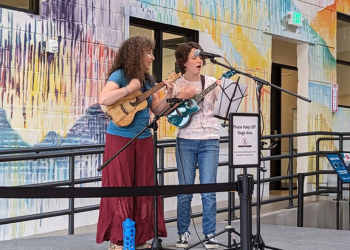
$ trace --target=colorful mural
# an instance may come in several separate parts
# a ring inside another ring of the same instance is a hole
[[[207,50],[221,52],[233,66],[269,81],[271,77],[271,56],[272,36],[284,37],[310,44],[309,49],[307,95],[313,102],[307,106],[308,130],[346,131],[350,120],[350,110],[342,108],[335,114],[329,113],[329,85],[336,82],[336,11],[350,15],[350,0],[325,0],[321,1],[275,0],[258,1],[234,0],[181,0],[177,1],[137,0],[124,1],[106,0],[80,0],[58,1],[41,0],[41,14],[36,15],[0,8],[0,149],[104,143],[104,134],[108,120],[97,103],[98,95],[105,83],[106,76],[119,45],[124,37],[124,5],[132,6],[129,10],[131,16],[147,18],[162,23],[198,30],[200,34],[200,43]],[[20,185],[68,179],[67,159],[0,163],[0,185]],[[53,210],[67,207],[66,201],[54,200],[0,200],[0,218]],[[43,220],[21,223],[0,226],[0,240],[25,236],[45,231]],[[81,178],[99,175],[95,169],[101,161],[101,155],[76,159],[76,177]],[[240,108],[240,112],[257,112],[255,82],[245,77],[241,77],[240,81],[248,84],[248,94]],[[305,22],[298,32],[288,29],[285,24],[285,15],[292,10],[302,13],[305,18]],[[265,122],[265,135],[270,131],[270,87],[264,87],[262,91],[262,110]],[[169,127],[164,118],[160,124],[160,138],[175,136],[175,127]],[[58,40],[59,48],[58,54],[50,54],[45,51],[49,39]],[[221,76],[223,68],[213,65],[205,67],[204,73],[217,77]],[[57,224],[52,230],[64,229],[68,225],[53,217]],[[96,223],[96,218],[90,218],[88,222],[84,221],[81,225]],[[97,201],[80,201],[80,204],[95,204]],[[317,138],[308,141],[310,149]]]
[[[120,13],[105,10],[112,6],[118,11],[118,4],[111,4],[102,9],[101,5],[89,3],[84,4],[80,1],[61,2],[51,1],[41,1],[41,16],[37,16],[0,8],[0,89],[1,95],[0,118],[0,149],[28,147],[42,147],[104,143],[105,133],[108,120],[97,103],[98,94],[104,85],[107,73],[121,39],[122,19],[117,17]],[[68,157],[44,160],[0,163],[0,185],[8,186],[41,183],[68,179]],[[0,218],[45,212],[67,208],[67,201],[58,199],[0,200],[1,207]],[[51,231],[43,220],[0,226],[0,240],[9,239],[41,232]],[[85,178],[99,175],[95,168],[101,163],[101,155],[94,155],[75,158],[75,178]],[[47,39],[56,39],[59,45],[58,54],[45,53]],[[67,225],[66,218],[52,218],[53,230],[65,229]],[[94,199],[86,200],[78,199],[76,206],[96,204]],[[104,16],[113,16],[115,21],[110,26],[109,19],[102,22]],[[109,32],[110,27],[114,32]]]

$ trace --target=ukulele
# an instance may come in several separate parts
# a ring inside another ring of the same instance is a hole
[[[212,91],[216,87],[218,86],[217,82],[215,82],[212,84],[200,93],[195,95],[194,96],[193,98],[177,106],[172,112],[167,115],[167,118],[168,122],[175,126],[179,128],[183,128],[188,125],[193,115],[194,114],[200,111],[200,106],[199,108],[198,103],[204,99],[205,95]],[[222,77],[229,78],[236,74],[236,72],[231,70],[227,72],[225,72],[222,76]]]
[[[120,99],[115,103],[104,108],[105,112],[116,126],[123,127],[130,125],[134,118],[136,113],[146,108],[148,104],[146,99],[165,86],[165,82],[162,82],[143,93],[140,90],[133,92],[126,96]],[[181,73],[172,72],[166,79],[172,82],[176,81],[177,79],[181,77]]]

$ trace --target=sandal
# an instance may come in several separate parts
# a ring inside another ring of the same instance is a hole
[[[111,242],[109,247],[108,250],[122,250],[123,248],[123,246],[118,245]]]
[[[143,244],[139,244],[135,245],[135,249],[141,250],[142,249],[151,249],[151,244],[149,243],[141,243]]]

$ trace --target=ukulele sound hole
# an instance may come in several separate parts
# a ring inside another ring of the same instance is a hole
[[[136,102],[133,102],[129,101],[130,105],[134,107],[138,105],[139,105],[139,101],[137,97],[135,101]]]
[[[178,116],[183,117],[182,113],[180,112],[178,108],[176,108],[176,112]]]

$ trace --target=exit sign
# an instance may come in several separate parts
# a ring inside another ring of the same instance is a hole
[[[303,18],[302,14],[297,12],[291,11],[289,11],[287,15],[288,23],[288,25],[290,25],[298,27],[302,27],[303,25]]]

